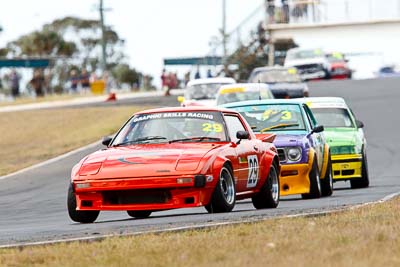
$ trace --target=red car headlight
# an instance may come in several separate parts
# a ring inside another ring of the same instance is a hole
[[[101,167],[102,163],[100,161],[99,163],[95,163],[85,164],[80,168],[79,173],[80,176],[94,175],[98,173]]]
[[[177,164],[175,169],[178,171],[193,171],[197,169],[199,165],[200,161],[201,160],[197,158],[195,159],[182,159],[178,160]]]

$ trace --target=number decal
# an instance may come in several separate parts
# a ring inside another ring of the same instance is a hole
[[[292,116],[291,112],[287,111],[283,111],[282,114],[284,115],[280,118],[283,120],[289,120],[293,117]]]
[[[203,123],[202,126],[203,127],[202,130],[204,132],[214,132],[219,133],[223,131],[223,128],[221,124],[217,123]]]
[[[215,132],[218,133],[222,132],[223,129],[222,124],[216,123],[214,123],[213,126]]]
[[[249,171],[247,184],[247,188],[251,188],[256,186],[259,176],[259,167],[257,155],[251,155],[247,157],[248,161]]]
[[[276,112],[270,109],[267,109],[262,115],[262,120],[266,120],[272,115],[275,113],[276,113]]]
[[[204,132],[210,132],[211,130],[211,123],[203,123],[202,126],[203,127],[202,130]]]
[[[274,117],[275,114],[279,114],[281,120],[291,120],[292,118],[292,113],[289,111],[284,111],[270,110],[266,110],[262,115],[262,120],[267,120],[273,117]]]

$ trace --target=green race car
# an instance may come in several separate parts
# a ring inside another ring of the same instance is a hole
[[[364,126],[362,122],[356,119],[353,113],[342,98],[334,97],[312,97],[304,100],[311,109],[318,123],[324,126],[325,130],[325,136],[330,148],[334,181],[350,180],[351,188],[363,188],[369,186],[369,181],[366,148],[367,143],[362,129]]]

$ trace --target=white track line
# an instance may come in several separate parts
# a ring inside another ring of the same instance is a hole
[[[48,160],[31,166],[20,170],[10,174],[4,175],[6,176],[0,176],[0,180],[2,180],[10,178],[22,173],[50,164],[66,158],[70,156],[83,151],[87,149],[93,148],[101,144],[101,143],[102,142],[98,141],[96,142],[88,145],[69,152]]]
[[[83,237],[77,238],[61,239],[49,241],[29,242],[17,244],[0,245],[0,249],[7,248],[14,248],[30,246],[34,246],[51,245],[60,243],[83,242],[88,242],[99,241],[103,240],[107,238],[116,237],[127,237],[148,234],[155,234],[173,232],[179,232],[191,230],[197,230],[216,227],[220,226],[233,225],[244,223],[252,223],[256,222],[269,220],[274,219],[295,218],[300,217],[316,217],[334,213],[343,212],[343,211],[357,209],[365,206],[370,205],[381,203],[388,201],[400,195],[400,191],[386,196],[379,200],[355,205],[334,210],[322,211],[279,216],[276,217],[264,218],[247,219],[242,221],[231,221],[210,223],[206,223],[198,225],[177,227],[173,227],[165,229],[159,230],[148,230],[128,233],[118,234],[114,234],[98,235],[91,237]]]

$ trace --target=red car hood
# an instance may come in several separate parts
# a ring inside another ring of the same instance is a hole
[[[113,148],[96,152],[88,156],[77,173],[76,179],[96,179],[119,178],[137,177],[164,176],[179,174],[190,174],[196,171],[202,158],[210,151],[221,146],[221,144],[207,143],[174,143],[170,144],[138,145]]]

